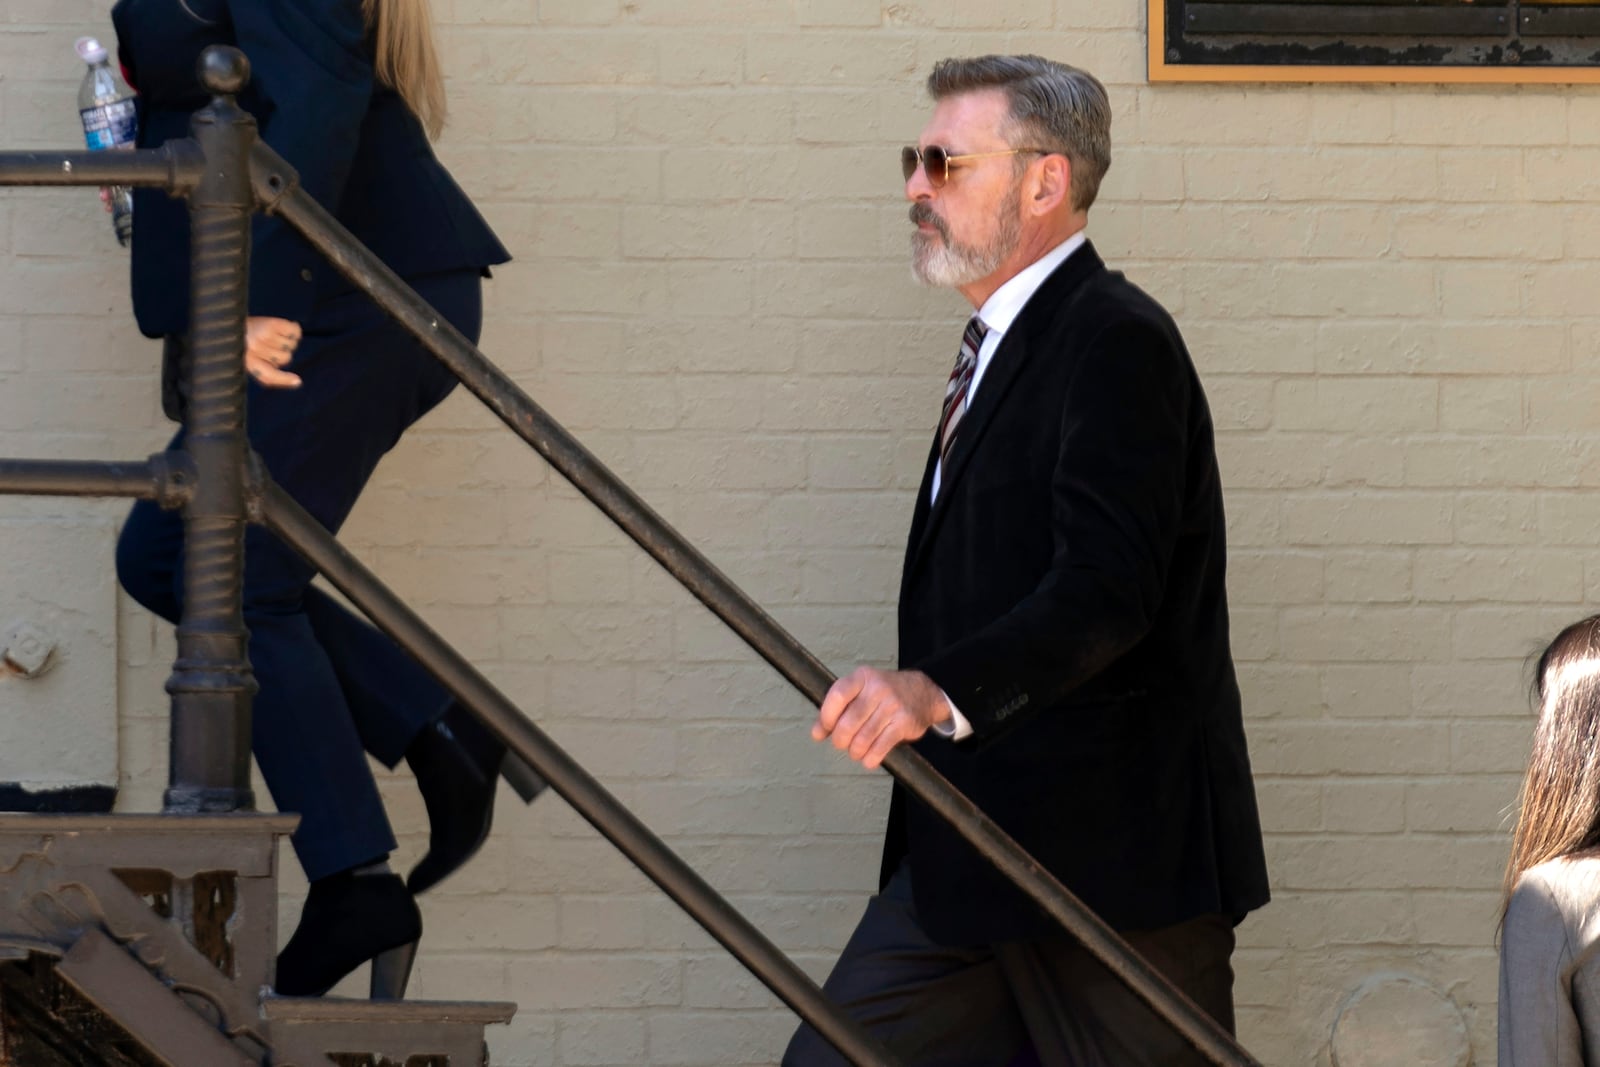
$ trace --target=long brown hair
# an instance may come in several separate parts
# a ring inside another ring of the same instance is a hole
[[[380,82],[396,91],[422,123],[430,138],[437,138],[445,123],[447,111],[443,77],[433,36],[433,24],[428,0],[362,0],[363,17],[375,40],[377,76]]]
[[[1521,873],[1546,861],[1600,846],[1600,614],[1569,625],[1553,640],[1540,657],[1535,674],[1533,695],[1539,711],[1529,763],[1520,793],[1512,846],[1503,886],[1503,900],[1507,903]]]

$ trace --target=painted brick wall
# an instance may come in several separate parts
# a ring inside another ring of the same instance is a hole
[[[1529,738],[1524,657],[1600,598],[1600,571],[1590,547],[1600,524],[1600,303],[1594,296],[1600,221],[1600,96],[1587,89],[1146,85],[1140,0],[498,0],[436,0],[455,111],[440,151],[518,256],[489,286],[484,350],[836,669],[890,658],[900,548],[962,306],[909,282],[895,149],[921,128],[921,77],[944,54],[1034,50],[1090,68],[1108,83],[1115,105],[1115,161],[1090,226],[1099,249],[1171,308],[1189,340],[1212,399],[1230,511],[1235,639],[1276,900],[1242,927],[1236,963],[1242,1039],[1268,1064],[1326,1064],[1340,1008],[1377,976],[1407,974],[1438,990],[1481,1065],[1493,1061],[1496,887],[1507,846],[1502,821]],[[359,553],[786,949],[823,974],[872,886],[887,785],[809,744],[807,707],[475,403],[457,396],[417,428],[380,470],[346,532]],[[791,1017],[556,798],[519,810],[505,792],[494,837],[477,863],[428,898],[418,994],[519,1001],[519,1020],[492,1040],[497,1063],[527,1065],[770,1064]],[[0,455],[144,455],[162,444],[152,346],[129,327],[120,253],[90,193],[4,191],[0,209]],[[9,148],[73,145],[74,36],[110,29],[89,0],[11,0],[0,14],[0,140]],[[119,621],[123,806],[153,809],[165,780],[163,680],[172,640],[127,604]],[[407,862],[426,844],[421,805],[405,775],[383,779]],[[114,520],[117,506],[6,500],[0,515]]]

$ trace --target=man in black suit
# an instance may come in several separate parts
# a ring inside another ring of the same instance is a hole
[[[1031,55],[942,60],[928,79],[935,110],[917,145],[903,153],[915,273],[923,282],[957,289],[977,311],[964,334],[913,516],[899,602],[900,671],[861,667],[832,687],[812,732],[872,768],[897,744],[910,743],[1223,1026],[1233,1028],[1231,956],[1236,922],[1268,899],[1265,861],[1228,638],[1222,496],[1206,399],[1175,324],[1156,302],[1103,264],[1082,232],[1109,158],[1110,107],[1103,86],[1087,73]],[[881,883],[825,989],[911,1065],[1171,1065],[1205,1061],[938,818],[895,788]],[[799,1029],[783,1061],[789,1067],[844,1062],[808,1027]]]

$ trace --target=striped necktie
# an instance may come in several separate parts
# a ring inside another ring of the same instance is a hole
[[[973,316],[967,324],[958,355],[948,383],[940,420],[940,463],[944,463],[967,406],[967,398],[977,364],[977,359],[987,328],[977,316]]]

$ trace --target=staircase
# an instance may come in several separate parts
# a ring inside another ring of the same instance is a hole
[[[270,990],[277,947],[277,843],[296,826],[294,816],[232,813],[217,815],[0,815],[0,1067],[146,1067],[205,1064],[209,1067],[477,1067],[488,1064],[484,1027],[510,1021],[515,1004],[276,997]]]

